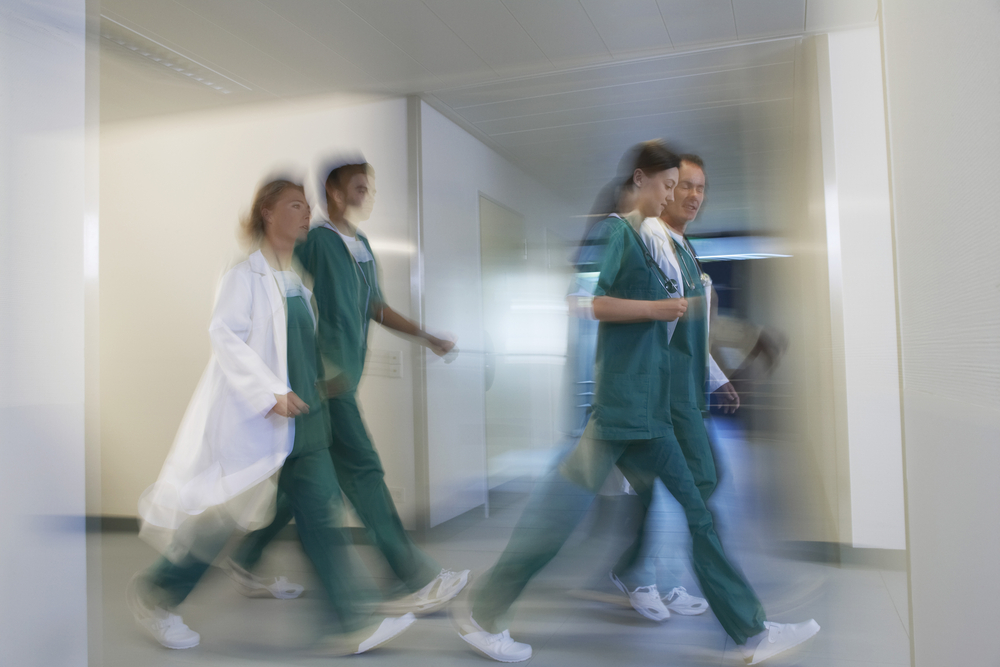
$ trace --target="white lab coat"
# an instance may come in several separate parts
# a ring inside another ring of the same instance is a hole
[[[680,297],[684,297],[684,284],[680,266],[672,246],[672,242],[663,222],[656,218],[647,218],[640,223],[639,234],[654,260],[668,278],[676,281]],[[713,392],[729,381],[709,352],[708,357],[708,392]],[[711,285],[706,288],[706,312],[711,313]],[[676,324],[676,320],[668,324],[668,336],[672,337]]]
[[[213,354],[184,415],[173,444],[157,480],[139,499],[143,538],[163,550],[169,543],[174,531],[188,518],[222,504],[241,529],[255,529],[270,520],[276,493],[277,474],[294,443],[294,420],[270,412],[278,395],[290,392],[287,365],[287,331],[285,305],[271,269],[259,250],[228,271],[222,278],[209,328]],[[304,288],[307,301],[312,295]]]

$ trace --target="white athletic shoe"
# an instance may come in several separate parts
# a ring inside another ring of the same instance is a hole
[[[638,587],[630,592],[613,571],[609,573],[611,579],[619,589],[627,595],[633,608],[646,618],[659,622],[669,619],[670,611],[664,604],[661,598],[656,585]]]
[[[705,599],[688,594],[684,587],[675,587],[665,596],[661,598],[670,612],[682,615],[699,615],[705,613],[710,607]]]
[[[398,617],[387,617],[372,631],[372,626],[350,633],[330,636],[321,641],[316,650],[317,653],[328,656],[342,656],[362,654],[382,645],[399,636],[415,622],[415,616],[411,613]]]
[[[788,624],[765,622],[766,630],[758,635],[749,639],[747,643],[740,647],[745,661],[751,665],[759,664],[765,660],[788,650],[806,641],[819,632],[820,627],[815,620],[811,619],[805,622]],[[759,638],[759,642],[751,651],[749,647]]]
[[[271,597],[279,599],[293,599],[299,597],[304,591],[304,587],[299,584],[289,582],[285,577],[276,577],[272,583],[268,583],[262,578],[258,577],[239,565],[230,558],[226,558],[222,565],[222,569],[229,575],[238,591],[243,595],[249,597]]]
[[[411,594],[398,599],[385,602],[379,607],[382,612],[388,614],[395,614],[412,613],[418,615],[426,615],[438,610],[457,596],[462,589],[466,586],[470,578],[470,570],[465,570],[458,572],[442,569],[438,576],[421,589]]]
[[[181,617],[157,606],[151,607],[144,601],[138,590],[138,580],[140,575],[136,574],[128,584],[126,592],[126,599],[128,607],[132,613],[137,624],[152,635],[162,646],[172,649],[183,649],[192,648],[198,645],[200,641],[200,635],[184,624]]]
[[[452,618],[461,639],[481,653],[494,660],[501,662],[509,663],[526,661],[532,657],[532,647],[528,644],[517,642],[512,639],[508,630],[495,634],[487,632],[480,627],[470,615],[460,618],[453,616]]]

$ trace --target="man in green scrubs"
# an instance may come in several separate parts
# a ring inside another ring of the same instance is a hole
[[[378,269],[369,242],[349,218],[365,217],[374,198],[369,182],[370,166],[360,156],[335,163],[322,170],[328,217],[310,230],[305,242],[296,247],[296,257],[311,278],[319,316],[318,335],[326,379],[323,385],[332,433],[329,449],[341,488],[365,526],[370,541],[383,554],[392,570],[410,594],[386,606],[388,613],[430,613],[455,597],[468,581],[469,571],[454,572],[442,568],[410,539],[401,522],[386,484],[380,459],[370,439],[357,402],[357,391],[365,361],[370,320],[413,338],[441,356],[452,350],[453,342],[432,336],[386,305],[379,284]],[[264,548],[292,517],[281,497],[273,524],[248,536],[232,559],[247,571],[259,561]]]

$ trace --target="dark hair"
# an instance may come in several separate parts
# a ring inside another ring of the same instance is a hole
[[[705,168],[703,159],[699,156],[695,154],[690,153],[686,153],[679,156],[679,160],[682,162],[688,162],[695,165],[703,171],[704,174]]]
[[[265,230],[265,221],[263,215],[263,209],[270,209],[288,188],[292,188],[305,192],[301,184],[285,179],[276,179],[264,183],[258,187],[253,200],[250,212],[240,219],[240,229],[242,240],[250,249],[258,245],[264,236]]]
[[[637,168],[647,174],[652,174],[680,167],[681,158],[670,150],[659,140],[652,140],[638,144],[625,156],[631,156],[630,167],[623,185],[630,188],[634,186],[634,173]]]
[[[343,191],[352,177],[358,174],[369,174],[372,170],[371,165],[367,163],[357,163],[355,164],[344,164],[330,171],[327,176],[324,185],[326,190],[332,188]]]

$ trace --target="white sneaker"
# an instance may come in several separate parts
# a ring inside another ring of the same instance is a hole
[[[418,615],[429,614],[439,609],[457,596],[462,589],[466,586],[470,578],[470,570],[465,570],[458,572],[442,569],[438,576],[421,589],[411,594],[398,599],[385,602],[379,607],[383,613],[392,614],[412,613]]]
[[[460,619],[453,617],[459,636],[476,650],[494,660],[509,663],[526,661],[532,657],[532,647],[528,644],[517,642],[512,639],[508,630],[494,634],[487,632],[480,627],[471,616]]]
[[[382,620],[373,633],[371,626],[354,632],[346,634],[329,636],[320,642],[315,652],[329,656],[341,656],[361,654],[380,646],[397,637],[412,625],[416,619],[412,612],[399,617],[388,617]]]
[[[138,590],[138,580],[140,575],[136,574],[128,584],[126,592],[127,604],[134,617],[137,624],[152,635],[162,646],[172,649],[183,649],[192,648],[198,645],[200,641],[200,635],[184,624],[180,616],[169,612],[157,606],[151,607],[146,604]]]
[[[805,622],[788,624],[765,622],[766,630],[758,635],[749,639],[746,645],[740,647],[745,661],[751,665],[759,664],[765,660],[790,649],[806,641],[819,632],[820,627],[815,620],[811,619]],[[751,651],[748,647],[759,638],[759,642]]]
[[[648,586],[639,587],[632,591],[628,590],[624,584],[613,572],[609,573],[611,579],[619,589],[627,595],[633,608],[646,618],[659,622],[669,619],[670,612],[663,602],[655,584]]]
[[[699,615],[705,613],[710,607],[705,599],[688,594],[684,587],[675,587],[665,596],[662,599],[669,611],[675,613],[682,615]]]
[[[279,599],[295,599],[304,592],[304,587],[299,584],[289,582],[285,577],[276,577],[272,583],[268,583],[263,579],[253,574],[239,565],[230,558],[226,558],[222,565],[222,569],[230,576],[239,592],[248,597],[271,597]]]

